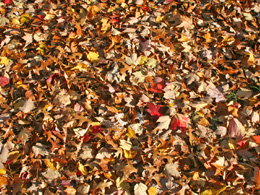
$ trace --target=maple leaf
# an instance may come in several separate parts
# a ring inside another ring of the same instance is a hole
[[[0,79],[0,86],[3,87],[7,85],[8,83],[9,85],[9,79],[7,77],[3,76],[1,76]]]
[[[180,128],[182,130],[186,130],[187,126],[187,124],[189,121],[190,120],[186,117],[182,115],[178,115],[173,117],[171,122],[172,130],[177,130],[175,129]]]
[[[147,103],[148,109],[145,110],[149,113],[150,113],[151,116],[158,116],[159,117],[163,115],[159,112],[159,111],[162,106],[163,105],[159,105],[157,106],[152,103],[149,102]]]

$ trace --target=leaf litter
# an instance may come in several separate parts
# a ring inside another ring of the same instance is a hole
[[[259,23],[260,3],[256,1],[219,1],[215,2],[197,1],[182,2],[173,0],[160,1],[126,0],[109,1],[105,0],[60,2],[56,1],[34,1],[29,2],[6,0],[0,3],[1,54],[0,59],[0,112],[0,175],[1,193],[6,194],[32,193],[43,194],[180,194],[260,194],[259,149],[260,142],[259,119],[260,63],[259,48]]]

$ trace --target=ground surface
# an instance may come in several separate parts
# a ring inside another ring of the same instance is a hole
[[[1,53],[0,104],[0,183],[3,194],[128,194],[140,195],[171,194],[260,194],[259,155],[260,150],[259,113],[259,30],[260,3],[252,1],[177,1],[169,0],[161,1],[129,0],[48,1],[42,0],[30,1],[6,0],[0,4],[0,49]]]

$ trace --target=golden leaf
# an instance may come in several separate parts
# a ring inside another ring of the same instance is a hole
[[[126,135],[130,138],[134,137],[135,135],[135,131],[133,130],[129,127],[128,128],[128,133]]]
[[[4,64],[6,66],[9,62],[10,60],[6,57],[0,57],[1,59],[0,64]]]
[[[21,23],[25,23],[29,22],[30,18],[30,17],[29,13],[28,13],[21,15],[21,20],[20,18]]]
[[[0,175],[2,175],[6,174],[6,170],[4,169],[0,169]]]
[[[89,52],[89,54],[87,56],[88,60],[90,60],[92,62],[97,62],[99,59],[99,54],[95,52]]]
[[[248,62],[255,62],[255,60],[252,50],[249,55]]]
[[[128,150],[130,151],[126,150],[124,150],[124,154],[125,158],[131,159],[135,157],[137,154],[137,152],[135,151]]]
[[[55,171],[56,169],[53,162],[52,162],[48,159],[43,159],[43,160],[47,167]]]
[[[151,195],[156,195],[157,193],[157,189],[154,187],[150,187],[148,190],[148,194]]]

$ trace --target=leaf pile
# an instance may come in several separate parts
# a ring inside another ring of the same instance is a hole
[[[0,49],[1,53],[0,102],[0,185],[3,194],[122,194],[148,195],[163,194],[260,194],[260,167],[259,94],[260,61],[259,50],[259,27],[260,3],[252,1],[188,1],[167,0],[163,1],[127,0],[46,1],[42,0],[32,1],[6,0],[0,3]]]

